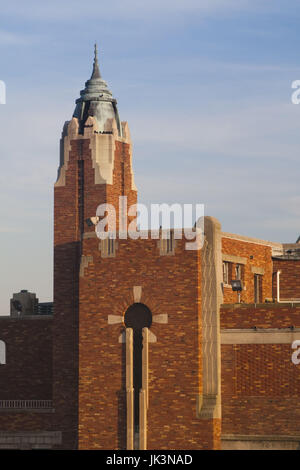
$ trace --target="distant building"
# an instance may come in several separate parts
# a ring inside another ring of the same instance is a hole
[[[18,293],[14,293],[12,298],[10,301],[10,312],[11,316],[26,315],[33,315],[36,313],[38,302],[38,300],[35,293],[31,293],[26,290],[22,290]]]
[[[39,303],[39,299],[37,299],[35,293],[31,293],[26,290],[22,290],[18,293],[14,293],[12,298],[10,301],[10,316],[14,317],[22,315],[53,315],[53,302],[49,302]]]

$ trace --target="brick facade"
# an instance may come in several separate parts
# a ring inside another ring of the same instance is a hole
[[[283,300],[296,299],[300,300],[300,259],[283,259],[283,260],[274,258],[273,263],[273,269],[274,273],[273,280],[273,297],[277,298],[277,280],[276,275],[277,271],[281,271],[280,278],[280,299]]]
[[[233,255],[242,259],[242,278],[244,289],[241,294],[241,302],[248,303],[254,303],[254,276],[256,271],[262,275],[262,296],[261,301],[263,301],[267,298],[272,298],[272,250],[270,246],[252,242],[222,236],[222,255]],[[233,303],[237,302],[237,292],[233,292],[231,286],[227,285],[224,285],[224,303]],[[237,260],[232,262],[232,279],[235,278],[234,268],[240,262]]]
[[[200,271],[199,252],[184,250],[184,240],[176,241],[175,256],[160,256],[157,240],[119,240],[116,258],[102,259],[98,247],[100,241],[95,238],[84,240],[84,252],[93,258],[80,282],[80,320],[79,355],[80,359],[79,408],[79,448],[125,448],[126,417],[125,412],[125,363],[124,344],[118,342],[124,328],[124,323],[108,324],[108,315],[123,316],[128,307],[134,303],[133,286],[142,286],[141,302],[151,309],[153,317],[151,332],[158,339],[149,345],[149,398],[148,421],[148,449],[200,449],[219,447],[220,423],[216,420],[199,420],[196,416],[196,400],[201,391],[201,351],[200,347],[201,329],[199,279]],[[168,315],[168,324],[156,323],[155,317],[162,314]]]
[[[222,431],[223,435],[235,435],[238,441],[239,436],[272,436],[272,440],[285,436],[300,437],[300,406],[297,398],[300,392],[300,366],[292,362],[292,344],[295,339],[299,339],[300,317],[300,305],[282,304],[266,304],[257,306],[251,305],[223,305],[221,311],[222,353]],[[235,340],[231,344],[227,344],[226,333],[234,332]]]
[[[126,195],[130,204],[136,203],[136,191],[132,190],[132,177],[130,171],[130,142],[117,141],[117,136],[113,134],[103,135],[94,135],[88,123],[84,135],[79,134],[74,119],[64,131],[62,142],[62,151],[67,153],[55,189],[54,218],[54,301],[55,308],[54,335],[54,404],[56,411],[56,421],[63,433],[63,441],[66,448],[77,448],[78,410],[78,394],[79,314],[79,278],[82,249],[82,240],[83,234],[92,232],[93,228],[87,226],[85,220],[90,217],[95,216],[98,205],[104,203],[112,204],[118,208],[118,195]],[[108,149],[112,148],[113,164],[113,184],[96,184],[95,165],[95,158],[90,137],[100,146],[105,144]]]
[[[31,317],[27,316],[22,318],[0,317],[0,340],[4,341],[6,348],[6,365],[0,365],[0,400],[47,400],[52,399],[52,325],[53,321],[52,316],[38,317]]]
[[[53,318],[49,316],[26,316],[22,318],[0,317],[0,340],[6,344],[6,364],[0,364],[0,371],[0,448],[6,447],[3,442],[2,433],[14,435],[19,432],[32,432],[38,434],[52,429],[53,412],[51,408],[52,394],[52,330]],[[50,402],[46,409],[43,404],[33,410],[29,407],[25,409],[22,404],[25,399],[27,403],[34,402],[33,406],[36,406],[36,401]],[[22,405],[23,409],[18,408]]]
[[[286,304],[270,303],[257,305],[250,304],[238,305],[222,305],[221,312],[221,329],[246,329],[255,327],[268,329],[271,328],[288,328],[292,326],[300,329],[300,304]]]
[[[280,269],[281,299],[299,298],[300,263],[296,255],[293,260],[283,258],[283,245],[221,232],[221,224],[211,217],[205,217],[204,242],[202,250],[185,250],[185,240],[173,240],[172,250],[163,239],[133,239],[99,240],[90,219],[96,217],[98,206],[103,203],[112,205],[116,211],[116,231],[119,227],[118,215],[120,196],[126,196],[128,207],[138,202],[132,167],[132,146],[127,123],[120,123],[115,101],[101,78],[95,50],[93,73],[78,101],[74,116],[64,127],[61,143],[61,160],[54,195],[54,317],[0,318],[0,339],[7,344],[7,364],[0,366],[0,400],[48,400],[54,404],[43,408],[31,403],[0,411],[0,448],[41,447],[64,449],[133,449],[133,423],[140,430],[139,449],[220,449],[226,439],[234,443],[258,439],[284,442],[300,444],[298,395],[300,391],[299,367],[291,361],[292,341],[300,339],[300,303],[272,303],[276,295],[276,272]],[[143,330],[142,371],[143,384],[139,426],[131,420],[133,405],[133,371],[133,333],[124,320],[126,310],[136,304],[143,304],[151,312],[152,324]],[[244,287],[239,298],[230,283],[238,274]],[[226,263],[222,280],[222,263]],[[134,221],[132,213],[127,222]]]

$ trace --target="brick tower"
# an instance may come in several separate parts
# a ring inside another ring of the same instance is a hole
[[[212,449],[220,447],[220,363],[219,312],[221,297],[221,265],[218,258],[221,245],[220,225],[213,219],[207,218],[205,250],[186,250],[186,239],[175,240],[173,235],[167,240],[159,234],[157,239],[139,236],[135,238],[99,239],[91,226],[86,221],[95,216],[100,203],[110,203],[118,212],[120,196],[127,196],[128,208],[136,203],[137,195],[132,172],[132,149],[127,123],[120,123],[116,103],[101,76],[95,49],[93,73],[77,101],[73,119],[65,124],[61,144],[61,158],[58,179],[55,185],[55,246],[54,291],[55,307],[54,330],[54,389],[55,429],[62,431],[63,447],[85,449]]]
[[[65,123],[62,134],[60,163],[57,182],[55,183],[54,224],[54,299],[55,307],[54,330],[54,405],[56,412],[56,421],[63,432],[63,445],[67,448],[77,448],[78,416],[78,379],[80,284],[80,271],[90,259],[83,254],[83,240],[94,234],[93,229],[84,222],[89,217],[95,215],[98,205],[102,203],[111,204],[118,208],[119,196],[127,196],[129,204],[135,204],[137,197],[131,164],[132,150],[128,124],[120,121],[116,102],[100,74],[97,55],[97,49],[95,45],[95,56],[91,78],[86,83],[80,97],[77,101],[72,120]]]

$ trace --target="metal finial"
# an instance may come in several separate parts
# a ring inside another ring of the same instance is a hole
[[[100,70],[99,69],[98,58],[98,54],[97,43],[95,43],[94,48],[94,59],[93,70],[92,74],[91,79],[96,78],[101,78]]]

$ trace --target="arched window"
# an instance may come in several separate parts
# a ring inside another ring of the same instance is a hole
[[[0,340],[0,365],[2,365],[6,364],[6,346],[4,341]]]
[[[134,399],[134,420],[135,430],[139,429],[139,393],[142,386],[142,357],[143,341],[142,332],[143,328],[150,328],[152,323],[152,314],[148,307],[141,303],[134,303],[126,310],[124,321],[126,328],[133,328],[133,377]]]

